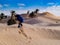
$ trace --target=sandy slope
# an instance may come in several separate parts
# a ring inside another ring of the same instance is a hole
[[[5,24],[0,24],[0,45],[60,45],[60,30],[52,30],[52,28],[49,29],[48,27],[47,29],[43,27],[42,28],[34,26],[28,24],[24,24],[24,28],[23,29],[25,33],[26,35],[27,33],[28,38],[27,38],[21,33],[18,32],[21,30],[17,28],[17,23],[16,25],[8,26]]]
[[[42,17],[40,14],[38,17],[34,18],[27,18],[25,19],[25,23],[23,25],[23,29],[24,33],[20,32],[22,30],[18,28],[17,29],[17,24],[10,26],[8,26],[5,24],[0,23],[0,45],[60,45],[60,18],[55,18],[57,17],[52,16],[52,14],[46,13],[47,14],[43,13]],[[7,19],[5,19],[0,22],[5,22],[3,23],[7,22]],[[58,21],[57,23],[55,22]],[[27,34],[27,38],[26,36]],[[24,17],[25,17],[25,16],[24,15]],[[25,34],[26,34],[26,35],[25,36]]]

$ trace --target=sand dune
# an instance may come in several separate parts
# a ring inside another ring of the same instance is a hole
[[[5,24],[0,24],[0,45],[60,45],[60,30],[54,30],[53,28],[53,31],[51,27],[50,29],[48,28],[40,27],[42,28],[34,26],[28,24],[24,24],[23,23],[24,27],[23,29],[25,33],[28,37],[27,39],[24,35],[24,34],[18,32],[21,30],[17,28],[17,23],[16,25],[8,26]]]
[[[23,28],[21,29],[21,28],[17,28],[17,24],[9,26],[6,25],[6,23],[8,18],[7,19],[4,19],[2,21],[0,21],[0,45],[60,45],[60,19],[49,13],[48,12],[43,13],[43,15],[42,14],[39,14],[40,15],[34,18],[26,18],[26,15],[23,15],[25,22],[23,23]],[[23,31],[20,30],[23,30]],[[9,17],[10,18],[10,17]],[[24,32],[23,31],[24,31]]]

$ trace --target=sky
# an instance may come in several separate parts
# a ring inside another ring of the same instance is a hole
[[[49,12],[57,16],[60,16],[60,0],[0,0],[0,13],[2,13],[2,12],[6,14],[6,15],[10,15],[11,10],[15,10],[17,14],[18,13],[21,14],[22,13],[26,13],[29,9],[30,12],[36,10],[34,9],[39,9],[40,11],[39,10],[40,14],[42,12]]]

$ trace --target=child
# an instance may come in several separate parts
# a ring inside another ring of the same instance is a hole
[[[22,24],[23,22],[23,18],[18,14],[15,15],[17,21],[19,22],[18,27],[19,28],[23,26]]]

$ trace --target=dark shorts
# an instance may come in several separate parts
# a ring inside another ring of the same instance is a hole
[[[23,23],[23,20],[17,20],[21,23]]]

